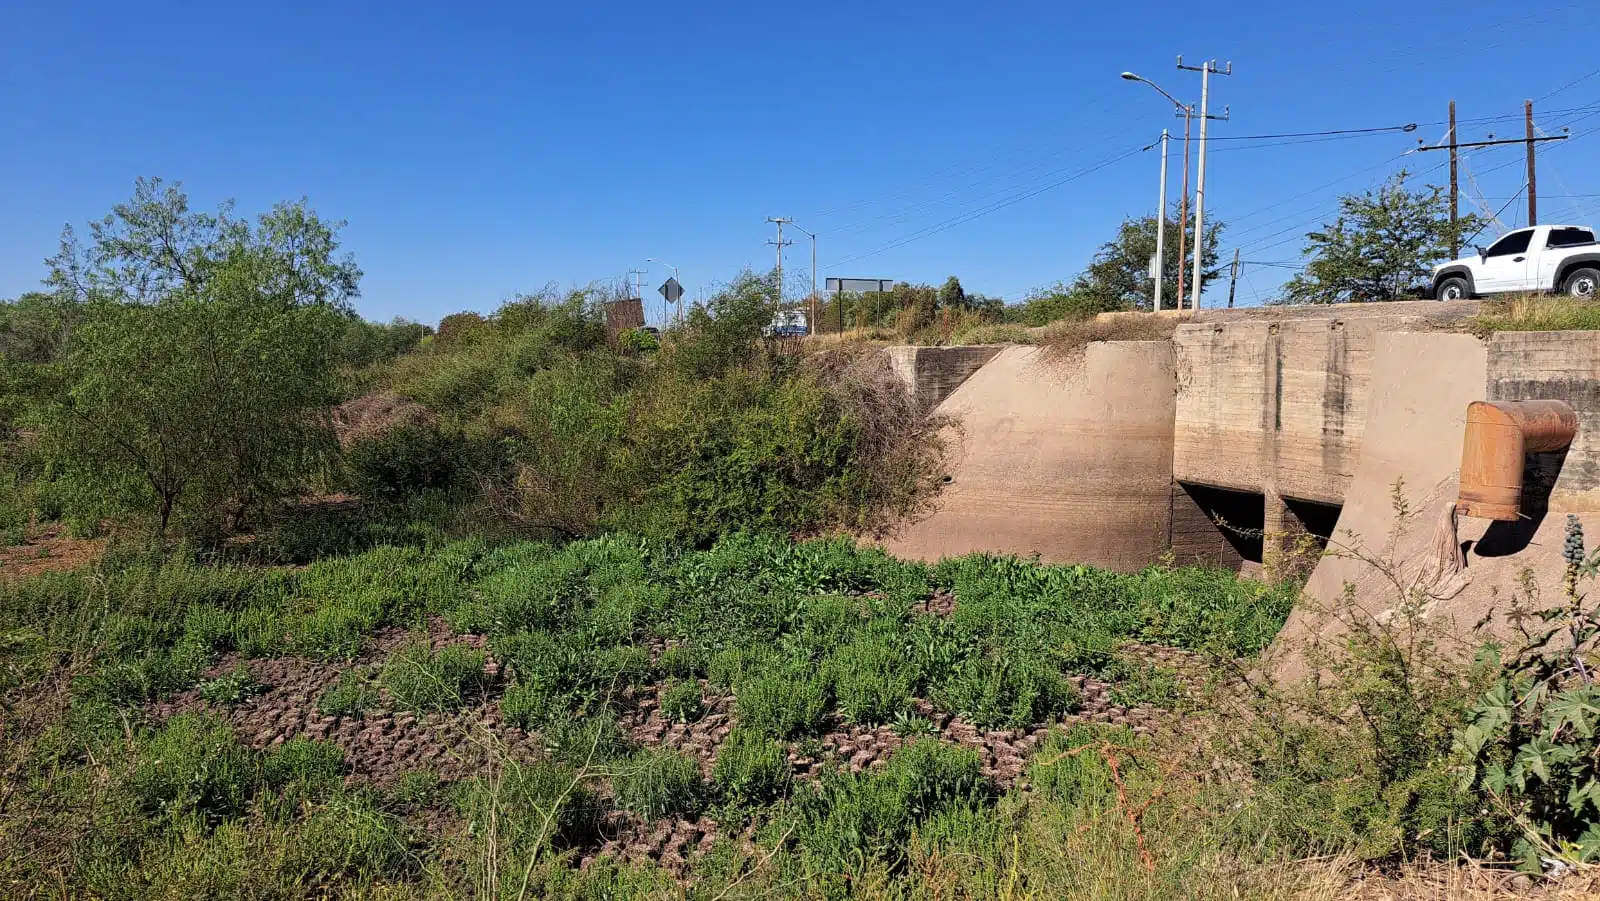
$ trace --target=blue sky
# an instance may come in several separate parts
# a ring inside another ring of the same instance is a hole
[[[1199,99],[1199,75],[1174,69],[1175,58],[1233,60],[1234,76],[1214,79],[1213,106],[1233,109],[1213,137],[1421,124],[1417,131],[1334,140],[1214,142],[1208,169],[1208,216],[1231,223],[1224,250],[1242,243],[1247,261],[1296,261],[1302,234],[1333,208],[1338,192],[1368,188],[1402,165],[1442,183],[1444,153],[1403,154],[1421,137],[1439,140],[1448,99],[1458,100],[1463,139],[1520,135],[1521,101],[1535,98],[1539,127],[1576,136],[1540,155],[1541,219],[1600,221],[1600,65],[1584,20],[1594,0],[1287,3],[1052,3],[570,4],[108,3],[8,4],[0,26],[0,297],[36,288],[62,225],[101,216],[144,174],[182,180],[198,207],[232,197],[245,212],[304,195],[322,215],[349,221],[343,238],[366,273],[359,308],[366,317],[433,320],[458,309],[490,310],[517,292],[615,278],[653,256],[677,264],[690,294],[772,261],[770,215],[790,216],[819,235],[819,274],[937,282],[955,273],[970,290],[1019,300],[1031,288],[1074,276],[1123,218],[1154,210],[1158,156],[1133,152],[1177,121],[1158,94],[1116,76],[1132,68],[1184,99]],[[1518,147],[1470,153],[1465,190],[1497,210],[1524,184]],[[1271,294],[1288,269],[1249,265],[1239,293],[1246,302]],[[806,237],[793,231],[786,264],[796,286],[809,276]],[[1178,192],[1180,141],[1173,144],[1171,196]],[[1526,213],[1518,200],[1501,217],[1509,227]]]

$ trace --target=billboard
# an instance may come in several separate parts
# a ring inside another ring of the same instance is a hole
[[[891,292],[897,281],[891,279],[836,278],[829,277],[825,281],[825,290],[829,293],[866,293],[877,292],[886,293]]]

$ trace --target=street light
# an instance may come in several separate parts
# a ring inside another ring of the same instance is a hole
[[[1185,120],[1183,193],[1180,202],[1179,243],[1179,268],[1175,309],[1183,309],[1185,244],[1186,235],[1190,139],[1193,111],[1192,107],[1184,104],[1152,81],[1130,71],[1124,71],[1121,75],[1122,79],[1146,84],[1173,103]],[[1162,155],[1162,207],[1158,209],[1157,222],[1158,232],[1157,237],[1156,300],[1155,305],[1158,310],[1161,285],[1164,276],[1164,235],[1165,213],[1164,203],[1166,144],[1163,138]]]
[[[657,258],[647,258],[647,263],[655,263],[666,267],[672,269],[673,273],[673,280],[679,283],[681,292],[681,282],[678,277],[678,267]],[[680,326],[681,324],[681,293],[677,305],[678,311],[677,319]]]

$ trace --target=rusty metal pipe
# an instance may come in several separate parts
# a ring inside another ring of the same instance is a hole
[[[1526,454],[1557,451],[1568,447],[1576,434],[1578,421],[1576,411],[1564,402],[1552,400],[1532,400],[1513,402],[1472,402],[1467,410],[1457,510],[1464,515],[1500,521],[1519,520]]]

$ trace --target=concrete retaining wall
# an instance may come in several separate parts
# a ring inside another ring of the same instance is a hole
[[[975,345],[954,347],[893,346],[887,349],[892,367],[924,410],[933,410],[947,398],[975,372],[1001,352],[1005,345]]]
[[[896,555],[928,560],[980,551],[1039,556],[1049,562],[1077,562],[1131,570],[1156,561],[1169,547],[1173,412],[1173,351],[1169,341],[1092,344],[1079,365],[1064,368],[1046,363],[1035,347],[1006,347],[939,406],[938,412],[959,424],[950,434],[950,479],[930,516],[904,527],[886,545]]]

